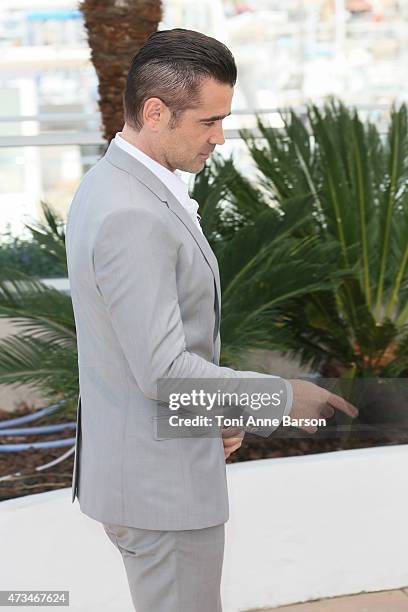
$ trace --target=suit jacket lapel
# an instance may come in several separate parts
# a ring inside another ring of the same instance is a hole
[[[170,191],[168,194],[167,204],[169,208],[179,219],[189,231],[199,247],[213,273],[215,282],[216,283],[217,293],[220,293],[220,283],[218,263],[216,258],[207,240],[198,228],[186,210],[172,193]]]
[[[216,314],[213,338],[214,343],[218,333],[220,322],[221,292],[218,262],[208,242],[205,237],[198,228],[186,210],[169,190],[168,192],[167,204],[169,208],[179,219],[189,231],[196,242],[213,273],[215,290],[215,301],[214,305]]]
[[[107,161],[133,175],[140,181],[162,201],[173,212],[189,231],[202,253],[213,274],[216,294],[215,299],[216,321],[214,336],[214,340],[218,332],[220,316],[221,290],[218,263],[216,258],[207,240],[197,227],[190,216],[182,205],[162,181],[141,162],[122,149],[112,140],[105,155]]]

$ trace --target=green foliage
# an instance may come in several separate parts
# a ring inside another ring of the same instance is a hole
[[[217,157],[196,178],[192,195],[200,204],[201,224],[219,262],[222,290],[222,307],[221,330],[222,347],[221,362],[234,367],[245,367],[242,357],[243,350],[257,348],[287,350],[287,335],[282,320],[282,314],[295,300],[315,292],[326,291],[337,287],[345,273],[337,264],[337,244],[335,239],[329,240],[322,246],[315,236],[301,234],[309,219],[312,198],[310,193],[287,199],[285,210],[273,205],[275,199],[266,191],[262,193],[259,186],[252,183],[238,172],[231,159],[224,161]]]
[[[57,290],[22,272],[2,269],[0,275],[0,317],[11,319],[19,332],[9,336],[0,341],[0,384],[16,385],[29,384],[37,388],[52,401],[62,399],[67,400],[66,413],[73,413],[78,392],[78,372],[75,324],[70,295]],[[62,223],[48,206],[43,205],[45,224],[40,223],[29,227],[33,237],[33,243],[56,265],[66,274],[65,239]]]
[[[29,276],[40,278],[66,277],[67,273],[64,242],[65,238],[62,221],[43,202],[42,207],[45,218],[45,224],[40,223],[27,226],[31,233],[30,240],[12,236],[8,233],[2,236],[0,242],[0,270],[8,269],[23,273]]]
[[[326,376],[406,376],[408,372],[408,125],[406,105],[392,109],[387,136],[382,139],[374,123],[361,121],[356,111],[332,100],[323,109],[309,105],[306,124],[293,111],[284,116],[284,129],[277,130],[264,125],[258,117],[258,127],[264,138],[262,145],[243,130],[242,135],[254,160],[257,176],[253,182],[239,172],[231,159],[223,160],[216,156],[195,179],[192,195],[199,203],[203,229],[219,261],[222,289],[221,362],[236,367],[242,367],[241,356],[245,349],[261,348],[276,349],[298,357]],[[23,272],[6,270],[2,265],[0,277],[0,317],[12,318],[21,334],[0,340],[0,384],[33,384],[52,399],[67,399],[71,407],[75,405],[78,387],[78,372],[75,326],[70,296],[46,286]],[[45,223],[29,226],[36,249],[66,272],[64,225],[47,206],[43,205]]]
[[[46,253],[43,248],[34,241],[20,238],[3,235],[0,245],[0,270],[11,269],[27,274],[29,276],[41,278],[64,277],[66,274],[63,266]]]
[[[339,267],[348,272],[337,286],[327,291],[310,292],[287,304],[281,314],[280,332],[290,354],[299,356],[303,363],[310,362],[325,375],[395,376],[405,376],[408,371],[407,323],[408,313],[408,157],[407,108],[403,104],[399,109],[393,108],[386,137],[382,138],[375,124],[361,121],[357,112],[334,100],[320,109],[313,105],[308,108],[306,125],[293,111],[283,117],[285,129],[277,130],[264,125],[257,117],[258,127],[265,139],[262,146],[245,131],[241,132],[259,172],[259,185],[268,191],[284,215],[294,198],[309,196],[306,222],[292,228],[291,237],[299,239],[313,237],[317,239],[317,248],[336,243],[335,257]],[[233,182],[230,186],[236,199],[240,198],[239,190]]]

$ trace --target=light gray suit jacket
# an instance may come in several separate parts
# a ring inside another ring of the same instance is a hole
[[[210,527],[228,520],[228,503],[223,445],[220,438],[205,437],[166,439],[157,434],[157,381],[161,378],[228,378],[234,385],[234,391],[239,391],[241,378],[265,376],[219,366],[220,344],[219,332],[221,291],[217,261],[208,243],[184,208],[156,175],[112,141],[105,155],[84,177],[76,193],[69,211],[66,234],[67,260],[78,342],[80,393],[72,502],[77,494],[82,512],[100,521],[147,529],[182,530]],[[276,414],[281,417],[288,409],[284,407]]]

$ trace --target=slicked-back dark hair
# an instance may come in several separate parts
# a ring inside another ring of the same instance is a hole
[[[195,108],[200,103],[200,86],[203,79],[209,76],[219,82],[234,86],[237,78],[237,71],[233,55],[229,49],[220,41],[196,31],[177,28],[170,30],[157,31],[150,35],[133,59],[128,73],[124,97],[124,113],[125,121],[136,130],[140,130],[143,124],[142,113],[145,101],[152,97],[159,97],[171,112],[171,127],[175,127],[181,114],[188,108]]]

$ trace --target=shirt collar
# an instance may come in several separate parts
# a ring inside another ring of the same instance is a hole
[[[198,207],[198,203],[190,198],[187,185],[181,178],[177,170],[173,172],[146,154],[134,145],[125,140],[121,135],[121,131],[115,134],[115,142],[120,148],[124,150],[144,164],[159,178],[182,204],[190,210],[197,211]]]

